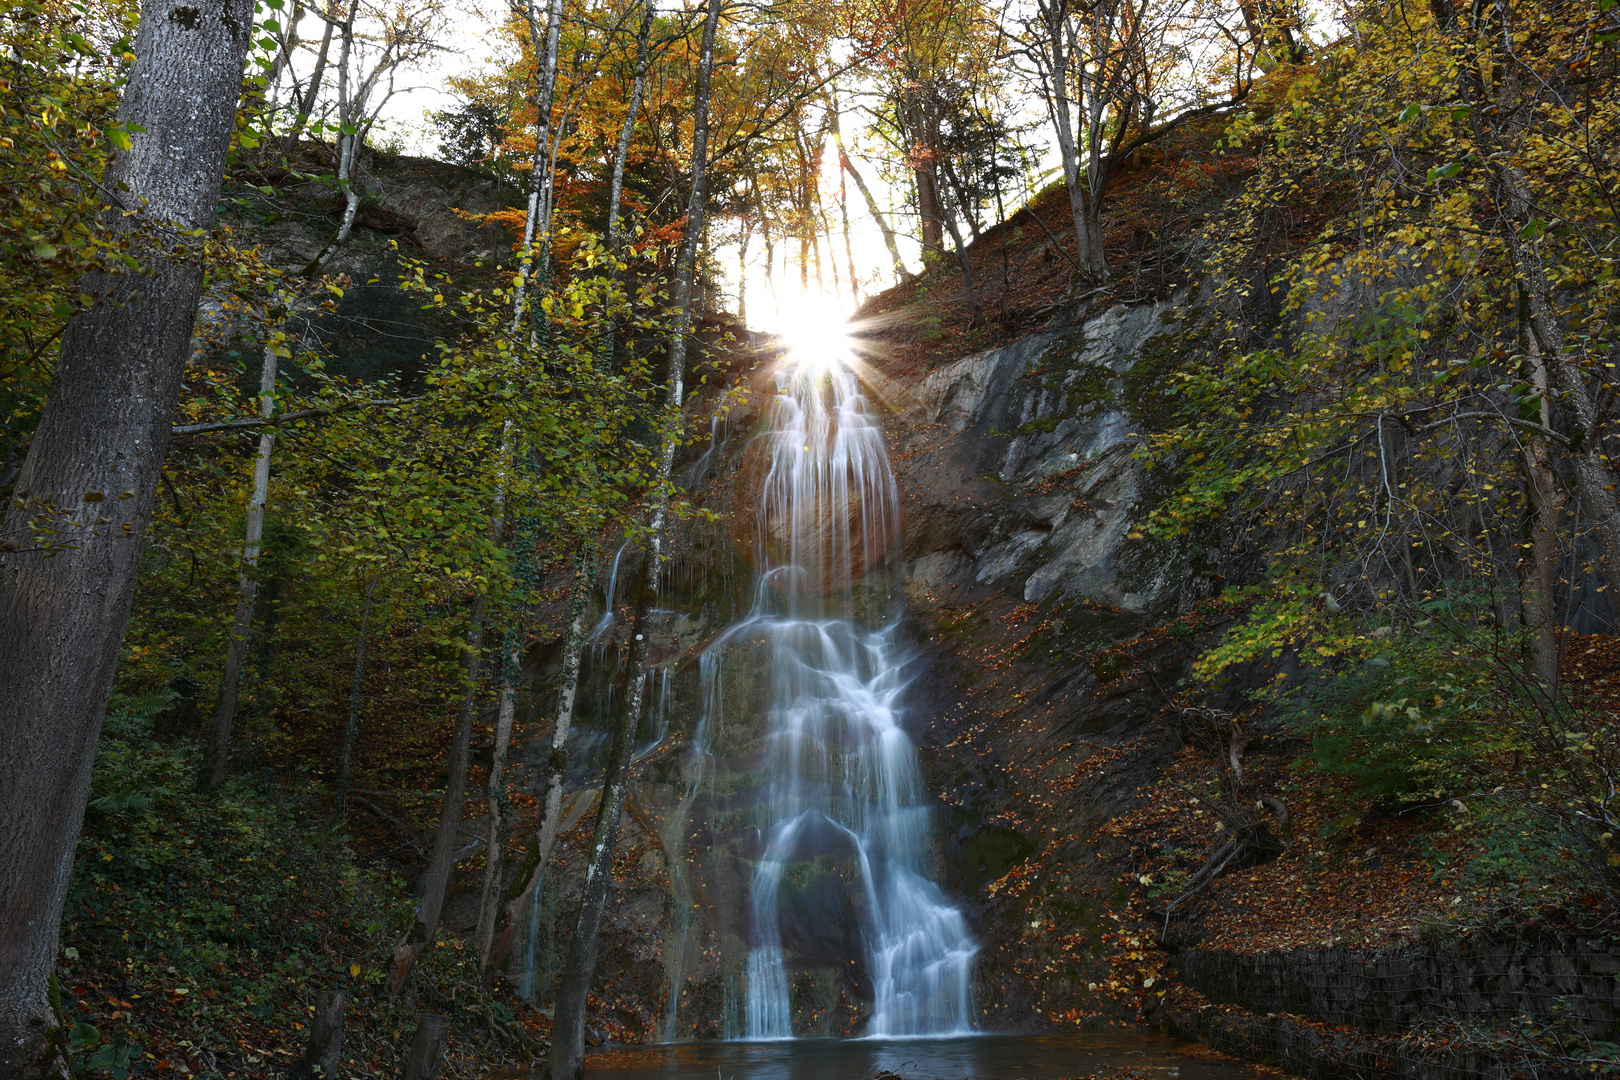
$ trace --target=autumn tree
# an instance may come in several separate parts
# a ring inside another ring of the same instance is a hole
[[[1054,125],[1080,265],[1089,277],[1100,278],[1108,271],[1102,227],[1102,211],[1112,173],[1134,152],[1194,120],[1231,111],[1248,96],[1262,39],[1235,32],[1222,12],[1208,10],[1196,0],[1105,0],[1085,5],[1063,0],[1037,0],[1034,14],[1025,23],[1022,50],[1033,66],[1035,85]],[[1256,22],[1255,5],[1243,5],[1257,35],[1278,24],[1273,20]]]
[[[1422,703],[1366,714],[1364,729],[1340,740],[1336,769],[1372,771],[1375,755],[1403,762],[1404,792],[1446,790],[1421,778],[1437,753],[1480,762],[1502,744],[1535,747],[1548,784],[1525,791],[1526,804],[1607,861],[1616,819],[1607,793],[1614,755],[1599,739],[1570,750],[1577,706],[1559,692],[1560,640],[1576,615],[1574,582],[1615,578],[1613,438],[1605,424],[1614,389],[1614,156],[1620,13],[1600,4],[1490,4],[1462,11],[1442,1],[1360,9],[1349,36],[1304,70],[1279,68],[1265,81],[1264,102],[1229,127],[1226,145],[1256,153],[1258,173],[1209,233],[1210,306],[1184,342],[1206,359],[1175,377],[1182,419],[1153,441],[1152,458],[1177,470],[1179,493],[1156,512],[1147,533],[1223,535],[1218,520],[1247,522],[1220,541],[1232,547],[1267,543],[1276,560],[1253,613],[1199,662],[1206,680],[1276,649],[1292,650],[1327,673],[1363,662],[1376,672],[1439,622],[1443,647],[1421,666],[1399,671],[1404,685],[1426,687]],[[1496,687],[1487,723],[1452,668],[1470,655],[1487,657]],[[1266,691],[1270,702],[1297,689],[1291,681]],[[1306,244],[1297,225],[1314,218]]]

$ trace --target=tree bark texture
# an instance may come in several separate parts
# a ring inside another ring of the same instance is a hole
[[[309,1041],[304,1059],[305,1064],[319,1069],[321,1077],[330,1080],[338,1075],[344,1021],[345,991],[318,991],[310,1029]]]
[[[353,172],[357,156],[360,122],[350,84],[350,65],[353,49],[355,20],[358,14],[358,0],[351,0],[347,18],[341,27],[342,35],[338,68],[339,98],[339,159],[337,169],[337,184],[345,199],[345,206],[340,225],[333,244],[328,246],[327,258],[334,247],[347,243],[359,205],[360,198],[353,181]]]
[[[465,796],[473,723],[478,710],[480,660],[484,643],[484,598],[478,595],[473,602],[466,648],[466,690],[457,715],[448,764],[448,774],[441,816],[424,879],[424,890],[412,928],[394,950],[393,965],[388,982],[389,995],[398,996],[421,953],[431,941],[438,925],[448,891]]]
[[[675,326],[670,340],[666,422],[671,433],[665,437],[637,608],[623,710],[616,720],[578,918],[566,960],[555,1010],[548,1076],[553,1080],[580,1080],[583,1075],[585,1012],[590,982],[594,974],[601,919],[606,902],[613,857],[630,768],[632,746],[646,680],[650,632],[644,616],[655,605],[671,477],[684,392],[683,375],[691,324],[697,251],[704,233],[710,100],[715,42],[722,0],[707,0],[693,105],[694,120],[690,193],[682,245],[676,262],[674,286]]]
[[[1525,622],[1531,632],[1530,668],[1549,694],[1557,692],[1559,672],[1559,628],[1557,622],[1557,598],[1561,550],[1559,538],[1560,521],[1567,497],[1552,467],[1548,438],[1533,434],[1526,439],[1522,452],[1526,483],[1528,546],[1521,560],[1521,590]],[[1533,421],[1548,428],[1551,411],[1550,390],[1546,360],[1536,347],[1533,334],[1526,330],[1528,373],[1531,388],[1538,393]]]
[[[442,1054],[449,1031],[449,1020],[444,1015],[424,1012],[419,1015],[419,1023],[408,1054],[403,1080],[433,1080],[438,1074]]]
[[[230,744],[242,671],[249,645],[258,587],[258,561],[261,554],[263,527],[276,429],[267,423],[261,428],[254,468],[252,493],[247,507],[239,591],[213,721],[214,739],[207,784],[210,789],[217,788],[226,778],[230,760]],[[260,390],[260,416],[268,422],[273,414],[278,368],[278,357],[273,346],[264,348]]]
[[[0,1077],[25,1077],[42,1072],[43,1035],[50,1024],[46,984],[55,964],[61,912],[83,814],[102,719],[133,595],[145,530],[149,524],[202,285],[201,242],[176,231],[212,228],[251,29],[252,4],[244,0],[149,0],[144,4],[119,118],[143,129],[109,167],[106,186],[132,215],[109,214],[147,256],[143,273],[91,274],[81,288],[99,301],[68,322],[53,383],[0,533],[0,804]]]

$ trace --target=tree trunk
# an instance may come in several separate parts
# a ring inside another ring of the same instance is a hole
[[[345,728],[341,746],[337,785],[332,814],[334,820],[341,821],[345,817],[347,796],[351,785],[353,756],[359,730],[359,710],[362,697],[365,645],[375,589],[380,575],[380,569],[375,571],[365,593],[360,626],[356,637],[355,662]]]
[[[611,261],[606,273],[617,278],[618,256],[622,242],[621,210],[624,173],[629,147],[643,94],[649,67],[649,44],[654,22],[654,12],[650,2],[645,8],[637,39],[636,66],[629,103],[614,154],[608,199],[606,246]],[[606,319],[599,354],[604,363],[611,365],[616,347],[617,325],[611,314]]]
[[[358,0],[351,0],[348,17],[341,27],[342,36],[338,69],[339,95],[339,161],[337,171],[337,183],[344,196],[346,207],[333,245],[340,246],[346,243],[351,232],[360,200],[353,182],[353,172],[357,156],[357,144],[360,138],[360,119],[350,87],[350,63],[353,49],[354,21],[358,13]],[[332,246],[328,246],[328,258]]]
[[[600,922],[606,901],[619,820],[627,786],[633,740],[645,685],[650,633],[640,612],[634,630],[623,710],[617,719],[578,917],[565,966],[555,1010],[548,1074],[551,1080],[580,1080],[583,1074],[585,1012],[590,981],[594,973]],[[704,231],[710,99],[715,42],[722,0],[708,0],[693,105],[694,119],[690,193],[685,230],[674,274],[675,325],[670,339],[666,431],[637,609],[651,609],[656,598],[672,468],[679,440],[687,341],[692,325],[692,303],[697,254]]]
[[[1572,429],[1569,452],[1583,508],[1596,524],[1598,545],[1611,588],[1620,586],[1620,511],[1615,492],[1615,474],[1606,462],[1596,432],[1599,422],[1596,405],[1581,370],[1565,352],[1565,335],[1551,298],[1552,291],[1537,239],[1523,239],[1522,232],[1534,217],[1527,181],[1520,170],[1510,166],[1502,168],[1502,182],[1512,214],[1504,234],[1528,302],[1530,346],[1545,364],[1559,402],[1568,413],[1564,426]]]
[[[409,1051],[403,1076],[405,1080],[433,1080],[438,1074],[442,1055],[449,1031],[449,1019],[441,1014],[422,1012],[419,1016],[419,1022]]]
[[[594,545],[582,545],[578,558],[570,605],[571,610],[568,634],[564,644],[564,665],[558,700],[558,714],[553,729],[547,768],[546,799],[534,849],[526,860],[522,883],[504,905],[501,931],[489,954],[481,958],[486,982],[503,967],[515,941],[522,913],[529,908],[535,891],[543,881],[550,856],[560,830],[566,768],[566,750],[577,692],[586,625],[586,602],[594,577],[596,554]]]
[[[986,320],[978,300],[976,287],[974,282],[972,262],[954,215],[948,207],[943,207],[942,212],[943,220],[948,229],[954,243],[954,252],[961,274],[962,291],[964,302],[972,313],[972,325],[976,327],[984,324]],[[947,163],[946,171],[948,178],[954,180],[954,174]]]
[[[1551,463],[1547,438],[1532,434],[1526,441],[1523,453],[1529,520],[1529,544],[1521,563],[1521,591],[1525,622],[1531,631],[1530,668],[1550,696],[1557,691],[1559,671],[1559,638],[1556,611],[1561,549],[1559,538],[1560,517],[1568,497],[1559,484]],[[1527,328],[1527,362],[1529,381],[1538,398],[1533,421],[1545,428],[1551,425],[1551,392],[1545,360]]]
[[[249,645],[258,585],[257,565],[260,556],[272,452],[276,436],[275,428],[267,423],[261,430],[253,478],[253,490],[247,507],[241,573],[236,609],[228,642],[226,659],[213,720],[214,744],[206,784],[209,789],[217,788],[226,778],[230,757],[230,740],[236,709],[241,675]],[[264,349],[261,373],[260,415],[267,421],[273,416],[279,358],[273,345]]]
[[[537,235],[544,239],[549,233],[549,222],[541,220],[548,201],[551,179],[547,168],[560,32],[562,0],[551,0],[548,10],[545,37],[541,38],[536,8],[531,0],[527,10],[527,20],[536,57],[544,56],[545,60],[539,67],[536,90],[537,125],[536,142],[527,197],[527,205],[520,271],[514,294],[514,328],[521,322],[526,292],[536,268],[535,240]]]
[[[318,12],[325,23],[322,39],[308,87],[297,107],[297,116],[284,144],[289,150],[293,148],[316,104],[328,63],[329,51],[335,24],[334,15],[336,8],[336,0],[329,0],[327,12]]]
[[[904,110],[909,137],[912,143],[911,154],[919,223],[919,238],[924,251],[925,267],[929,251],[943,254],[943,230],[935,162],[939,150],[938,125],[935,102],[930,98],[934,88],[923,86],[908,90]]]
[[[280,36],[281,45],[270,69],[266,74],[267,83],[270,93],[266,107],[264,126],[267,132],[272,130],[276,114],[279,110],[280,94],[280,80],[290,66],[292,58],[300,43],[299,26],[304,14],[303,0],[296,0]],[[293,86],[296,92],[296,78]]]
[[[844,181],[845,171],[841,166],[839,192],[839,206],[848,273],[850,279],[852,302],[858,305],[861,301],[862,291],[853,254],[850,214],[848,210],[847,187]]]
[[[738,254],[738,269],[737,320],[746,332],[747,326],[747,259],[752,233],[752,220],[744,216],[741,226]]]
[[[621,241],[621,213],[623,180],[628,151],[645,86],[650,62],[649,44],[654,22],[654,8],[648,3],[645,9],[636,40],[636,61],[631,93],[624,122],[615,148],[609,193],[606,246],[610,254],[617,255]]]
[[[318,991],[304,1063],[320,1069],[323,1080],[332,1080],[337,1077],[340,1059],[344,1019],[345,991]]]
[[[409,976],[417,959],[430,942],[437,928],[447,894],[463,807],[468,769],[472,728],[478,709],[480,661],[484,642],[484,598],[478,595],[473,601],[466,647],[466,690],[457,716],[448,765],[448,775],[441,815],[424,881],[424,889],[416,920],[404,939],[396,946],[387,987],[390,996],[397,997]]]
[[[505,842],[505,804],[503,773],[513,725],[518,684],[521,680],[522,632],[519,628],[507,631],[508,641],[503,642],[501,675],[495,739],[486,787],[486,796],[490,817],[486,846],[486,864],[476,936],[481,962],[487,959],[491,948],[499,904]]]
[[[656,608],[660,544],[656,533],[646,555],[638,595],[621,708],[615,716],[585,879],[581,889],[581,905],[560,981],[555,1005],[551,1050],[546,1077],[550,1080],[579,1080],[583,1075],[585,1012],[595,968],[600,924],[611,882],[612,866],[630,771],[634,738],[643,705],[650,640],[649,613]]]
[[[55,375],[0,534],[0,809],[0,1077],[43,1075],[43,1039],[52,1022],[46,987],[56,961],[60,920],[104,712],[135,587],[144,533],[151,517],[203,280],[200,243],[167,227],[205,231],[213,227],[251,26],[252,4],[239,0],[199,7],[175,0],[148,0],[143,8],[119,118],[136,130],[132,150],[116,155],[104,186],[132,216],[109,210],[109,226],[126,234],[146,265],[142,273],[88,275],[80,288],[98,302],[68,321]]]
[[[780,317],[780,305],[775,284],[774,271],[774,263],[775,241],[770,229],[770,220],[768,216],[762,221],[762,235],[765,251],[764,269],[765,273],[765,291],[771,301],[773,317]]]
[[[1069,59],[1065,41],[1068,31],[1066,7],[1062,0],[1042,0],[1041,13],[1049,54],[1047,103],[1054,125],[1075,238],[1079,266],[1090,272],[1092,261],[1086,195],[1081,178],[1078,152],[1068,87]]]
[[[861,174],[845,151],[840,142],[838,147],[841,166],[854,181],[883,237],[891,257],[897,284],[909,280],[911,276],[898,249],[897,236],[882,213],[873,195]],[[838,135],[835,128],[835,140]]]
[[[1606,463],[1595,435],[1599,419],[1595,402],[1580,370],[1565,352],[1565,337],[1538,240],[1527,228],[1536,220],[1536,208],[1527,175],[1514,161],[1519,151],[1527,107],[1520,60],[1511,50],[1502,47],[1502,37],[1511,35],[1511,28],[1501,23],[1510,9],[1493,5],[1475,9],[1478,14],[1461,13],[1449,0],[1430,0],[1431,14],[1456,55],[1460,97],[1474,106],[1472,113],[1477,143],[1495,150],[1483,158],[1494,170],[1494,200],[1501,213],[1501,231],[1529,310],[1529,331],[1561,404],[1572,416],[1569,452],[1583,509],[1596,523],[1599,550],[1611,588],[1620,582],[1620,501],[1616,498],[1615,475]],[[1494,93],[1481,78],[1482,62],[1500,72]],[[1493,54],[1482,61],[1480,52]]]

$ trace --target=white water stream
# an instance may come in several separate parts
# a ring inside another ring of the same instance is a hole
[[[902,602],[894,584],[900,535],[897,492],[883,437],[854,373],[842,364],[786,367],[779,373],[769,432],[771,459],[759,510],[759,591],[746,627],[769,636],[773,672],[764,775],[768,778],[758,813],[762,850],[750,887],[751,944],[743,975],[743,1034],[750,1039],[792,1038],[790,976],[783,950],[781,888],[795,866],[830,858],[847,868],[873,997],[866,1035],[889,1037],[969,1032],[975,1027],[972,967],[977,949],[963,916],[927,875],[928,811],[914,747],[899,722],[906,680],[897,635]]]

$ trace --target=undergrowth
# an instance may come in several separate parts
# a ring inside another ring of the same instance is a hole
[[[284,792],[260,777],[235,778],[211,796],[195,790],[202,757],[193,742],[154,738],[153,723],[166,698],[116,701],[105,725],[64,919],[58,981],[61,1028],[57,1042],[72,1075],[119,1078],[146,1073],[207,1077],[278,1075],[295,1066],[304,1048],[316,991],[332,989],[347,993],[343,1056],[346,1076],[397,1076],[420,1009],[446,1014],[452,1020],[452,1044],[442,1076],[471,1075],[472,1065],[523,1054],[526,1043],[509,1005],[478,991],[476,953],[446,936],[422,958],[406,994],[393,1001],[380,988],[391,948],[412,918],[414,903],[405,881],[356,857],[345,835],[331,827],[298,787]]]

